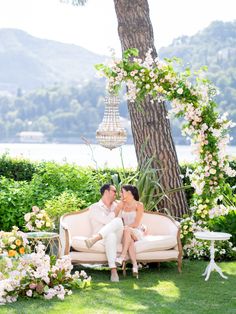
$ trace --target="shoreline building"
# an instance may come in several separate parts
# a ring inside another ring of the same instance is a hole
[[[45,140],[45,136],[43,132],[35,131],[23,131],[17,134],[19,137],[19,141],[23,143],[44,143],[46,139]]]

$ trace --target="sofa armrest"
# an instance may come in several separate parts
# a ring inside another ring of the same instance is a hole
[[[62,247],[61,251],[61,255],[68,255],[70,251],[71,241],[71,237],[69,229],[67,224],[60,221],[60,235],[61,247]]]

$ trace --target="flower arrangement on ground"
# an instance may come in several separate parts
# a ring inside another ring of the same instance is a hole
[[[73,294],[71,289],[84,288],[90,285],[91,278],[83,270],[80,272],[76,271],[73,275],[71,271],[73,267],[69,256],[64,256],[60,259],[57,259],[53,256],[45,255],[45,246],[39,243],[35,253],[32,253],[25,258],[20,258],[16,268],[9,258],[5,258],[5,274],[0,273],[0,305],[17,301],[18,297],[21,296],[30,298],[41,297],[48,300],[56,297],[63,301],[65,295]]]
[[[178,73],[174,68],[174,61],[178,62],[177,58],[161,60],[157,59],[153,60],[151,49],[147,52],[145,60],[138,58],[138,49],[131,48],[123,52],[123,60],[117,60],[113,55],[113,60],[109,65],[99,64],[96,67],[100,75],[107,78],[107,88],[110,93],[117,94],[121,87],[124,81],[127,86],[126,98],[131,102],[141,102],[147,96],[151,96],[151,102],[158,99],[157,104],[166,100],[171,102],[172,108],[167,118],[171,116],[184,118],[185,122],[182,127],[183,134],[190,137],[191,141],[191,145],[198,164],[196,168],[190,175],[191,184],[195,191],[189,219],[182,222],[182,238],[184,243],[192,247],[192,241],[196,241],[193,236],[194,231],[201,229],[207,229],[211,225],[210,220],[221,215],[225,215],[235,210],[235,206],[229,208],[224,205],[224,193],[226,188],[230,188],[225,183],[224,174],[232,177],[236,176],[236,171],[229,166],[230,159],[226,152],[226,147],[230,140],[229,129],[236,125],[228,119],[226,112],[221,116],[215,109],[217,105],[213,99],[218,90],[203,76],[203,71],[193,76],[188,68],[182,73]]]
[[[26,223],[25,228],[30,231],[44,231],[53,230],[55,226],[54,225],[54,224],[48,215],[45,210],[42,210],[36,206],[33,206],[32,208],[32,212],[28,213],[25,214],[24,217]]]
[[[29,250],[28,241],[25,234],[18,229],[18,228],[14,226],[12,231],[8,232],[0,231],[0,254],[4,254],[8,256],[9,257],[17,257],[22,255],[28,252]]]

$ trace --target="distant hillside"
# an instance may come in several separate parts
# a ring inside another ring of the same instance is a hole
[[[0,90],[5,90],[13,92],[20,88],[26,90],[30,90],[38,88],[51,86],[55,83],[71,83],[87,81],[95,76],[94,64],[104,62],[105,56],[98,55],[78,46],[70,44],[65,44],[54,41],[41,39],[32,36],[23,31],[15,29],[0,29]]]
[[[236,21],[232,22],[225,22],[215,21],[208,27],[195,35],[190,37],[185,36],[175,39],[170,46],[160,49],[159,54],[161,58],[167,57],[168,58],[175,56],[183,59],[185,67],[189,66],[194,70],[198,69],[202,66],[207,65],[208,67],[207,76],[218,88],[220,92],[216,99],[222,111],[228,111],[233,117],[234,121],[236,121]]]
[[[21,31],[15,30],[0,30],[0,141],[5,142],[17,140],[17,133],[24,131],[40,131],[44,133],[49,141],[66,142],[76,142],[81,141],[81,135],[94,142],[96,130],[103,117],[104,105],[105,81],[96,79],[80,85],[72,83],[88,80],[94,76],[94,64],[103,62],[105,57],[99,56],[79,47],[35,38]],[[185,66],[189,66],[194,70],[206,64],[209,68],[207,75],[215,84],[222,93],[215,98],[221,111],[228,111],[232,120],[236,123],[236,22],[214,22],[204,30],[191,37],[186,36],[175,39],[170,46],[159,50],[160,58],[176,56],[182,58]],[[172,120],[173,134],[176,144],[186,144],[185,139],[181,134],[179,120]],[[120,107],[120,113],[125,123],[129,126],[126,102],[122,101]],[[15,90],[19,88],[17,94],[11,95],[1,92],[1,90]],[[236,144],[236,128],[233,129],[232,135],[235,139],[233,143]],[[132,140],[130,133],[128,140]],[[24,93],[21,88],[28,91]]]

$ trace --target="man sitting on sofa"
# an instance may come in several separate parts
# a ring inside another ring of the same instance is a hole
[[[116,198],[116,188],[110,184],[106,184],[101,187],[100,191],[102,196],[99,202],[91,205],[89,211],[90,211],[89,216],[90,221],[93,233],[92,237],[85,240],[86,246],[89,248],[93,246],[96,242],[103,239],[105,247],[105,251],[107,256],[109,267],[111,270],[111,282],[119,282],[119,277],[117,271],[115,262],[117,253],[117,244],[121,242],[123,231],[123,223],[121,218],[117,217],[115,219],[115,209],[117,205]]]

